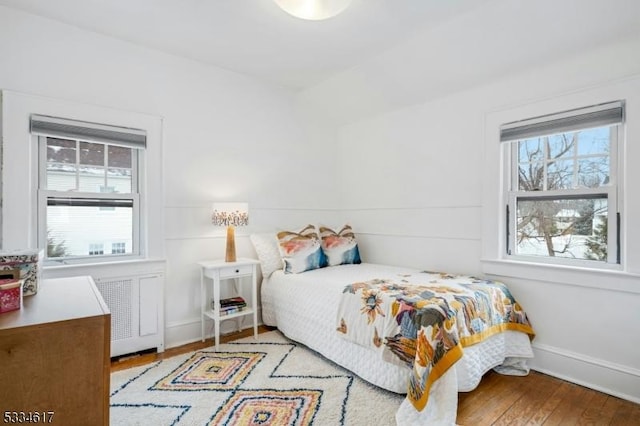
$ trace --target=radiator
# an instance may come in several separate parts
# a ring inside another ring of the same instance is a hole
[[[164,352],[163,290],[164,284],[164,277],[159,274],[116,277],[93,277],[96,285],[108,307],[111,313],[111,357],[117,356],[154,348],[159,352]]]

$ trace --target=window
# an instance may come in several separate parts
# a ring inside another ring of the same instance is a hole
[[[86,257],[105,256],[112,254],[139,255],[139,192],[138,187],[139,157],[144,145],[144,133],[137,130],[34,115],[31,119],[32,134],[37,135],[39,146],[39,177],[38,208],[39,244],[47,246],[46,258],[50,260],[61,260]],[[104,246],[112,246],[111,253],[105,254]],[[113,239],[120,241],[111,245]]]
[[[124,242],[115,242],[117,243],[112,243],[111,253],[114,254],[125,254],[126,252],[126,243]]]
[[[104,244],[102,243],[91,243],[93,244],[89,244],[89,248],[88,253],[90,256],[103,255],[104,253]]]
[[[624,104],[620,101],[502,125],[501,134],[507,167],[506,199],[507,255],[523,259],[534,258],[538,261],[572,264],[583,262],[593,265],[614,264],[620,263],[620,248],[619,233],[620,213],[617,202],[621,174],[618,169],[617,155],[624,113]]]

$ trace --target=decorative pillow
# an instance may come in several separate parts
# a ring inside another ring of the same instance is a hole
[[[268,278],[274,271],[283,269],[283,261],[278,246],[278,240],[275,233],[263,233],[261,234],[251,234],[250,239],[256,252],[261,265],[262,275]]]
[[[327,266],[326,258],[322,251],[320,241],[314,225],[308,225],[299,232],[282,231],[277,234],[279,245],[279,249],[285,265],[284,270],[285,273],[299,273]]]
[[[322,249],[328,260],[328,266],[334,266],[344,264],[360,264],[361,260],[358,247],[355,236],[350,225],[346,225],[337,233],[328,227],[320,226],[321,242]]]

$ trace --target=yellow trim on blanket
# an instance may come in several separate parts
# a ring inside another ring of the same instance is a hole
[[[430,389],[434,382],[440,378],[452,366],[462,357],[463,353],[462,346],[459,344],[449,350],[446,354],[437,364],[433,366],[426,383],[421,398],[417,400],[409,399],[417,411],[422,411],[427,404],[430,392]]]
[[[481,332],[470,336],[465,336],[460,338],[460,342],[464,348],[483,341],[493,335],[508,330],[519,331],[528,334],[531,340],[536,336],[531,326],[519,323],[502,323],[500,324],[496,324]]]
[[[459,344],[450,350],[437,364],[433,366],[426,383],[421,398],[417,400],[410,398],[409,399],[417,411],[422,411],[427,404],[430,392],[430,389],[434,382],[444,375],[448,369],[454,365],[463,355],[463,347],[470,346],[480,342],[498,333],[508,330],[520,331],[529,335],[530,339],[534,338],[535,334],[532,328],[528,325],[517,323],[504,323],[495,325],[480,333],[462,338]]]

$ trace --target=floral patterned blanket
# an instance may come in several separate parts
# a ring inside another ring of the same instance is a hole
[[[533,338],[534,332],[522,308],[503,283],[467,276],[424,271],[423,273],[402,275],[396,279],[375,279],[345,286],[338,311],[338,322],[337,331],[346,338],[364,346],[371,346],[380,350],[385,361],[405,363],[413,369],[407,393],[407,397],[419,412],[426,406],[431,385],[462,357],[463,348],[482,341],[492,335],[507,330],[521,331]]]

